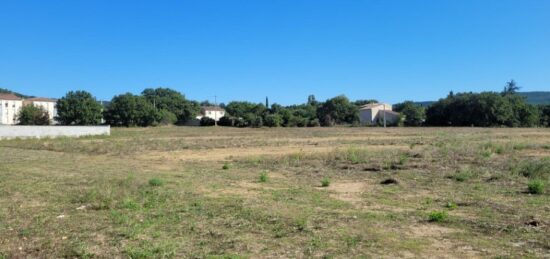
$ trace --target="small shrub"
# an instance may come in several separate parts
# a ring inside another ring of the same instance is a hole
[[[228,170],[230,168],[229,164],[225,163],[222,167],[223,170]]]
[[[529,193],[534,194],[541,194],[543,193],[545,188],[545,184],[543,180],[538,179],[534,179],[534,180],[529,181],[528,185],[528,189]]]
[[[159,186],[163,185],[163,181],[161,179],[155,178],[151,178],[149,181],[149,185],[155,187],[155,186]]]
[[[216,123],[217,122],[213,119],[205,116],[200,119],[200,126],[214,126]]]
[[[328,187],[330,184],[330,179],[328,177],[324,177],[321,181],[321,186],[324,187]]]
[[[448,214],[444,211],[434,211],[429,214],[429,221],[432,222],[442,222],[446,220],[448,216]]]
[[[262,171],[264,172],[261,172],[259,179],[260,182],[264,183],[268,181],[268,176],[266,171]]]

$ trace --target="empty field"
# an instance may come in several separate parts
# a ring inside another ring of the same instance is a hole
[[[160,127],[146,128],[113,129],[111,136],[54,139],[0,140],[0,258],[38,257],[123,258],[281,258],[326,257],[330,258],[385,257],[515,257],[550,257],[550,131],[545,129],[417,128],[288,128],[264,129]]]

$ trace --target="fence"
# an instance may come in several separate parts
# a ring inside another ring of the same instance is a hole
[[[75,137],[95,135],[110,135],[110,126],[0,126],[0,139],[5,138],[18,138],[16,137],[26,138],[58,137],[65,136],[71,137]]]

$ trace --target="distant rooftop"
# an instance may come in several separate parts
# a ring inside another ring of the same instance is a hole
[[[3,93],[1,94],[0,95],[0,100],[21,100],[23,99],[13,94],[9,93]]]
[[[208,111],[225,111],[224,109],[218,106],[204,106],[200,108],[203,110]]]
[[[36,97],[38,98],[29,98],[24,100],[29,101],[47,102],[57,102],[57,100],[56,99],[48,98]]]
[[[360,107],[360,109],[368,109],[384,105],[388,105],[389,104],[379,103],[369,103],[371,104],[367,104]]]

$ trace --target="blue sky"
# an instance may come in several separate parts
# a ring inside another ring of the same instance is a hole
[[[525,91],[550,90],[550,0],[430,0],[325,1],[273,0],[121,1],[84,0],[46,1],[0,0],[0,87],[38,96],[59,97],[69,90],[88,90],[103,101],[123,92],[140,93],[144,88],[161,86],[175,89],[196,100],[211,99],[217,94],[218,101],[243,100],[262,102],[267,95],[272,102],[284,104],[303,103],[309,94],[315,94],[320,101],[343,93],[351,99],[376,99],[393,103],[409,99],[420,101],[438,99],[450,92],[493,90],[500,91],[509,79],[514,78]]]

